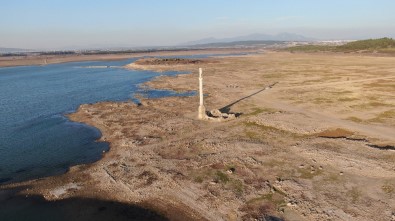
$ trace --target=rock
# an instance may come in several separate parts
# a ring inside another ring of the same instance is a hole
[[[218,109],[214,109],[208,112],[207,113],[207,117],[206,119],[215,121],[220,122],[224,120],[232,120],[237,118],[236,114],[230,113],[223,113],[219,110]]]
[[[216,117],[222,117],[222,114],[218,109],[214,109],[210,111],[211,116]]]
[[[233,167],[231,167],[228,171],[227,169],[227,173],[231,174],[235,172],[236,169]]]
[[[227,118],[230,119],[236,119],[236,115],[234,114],[227,114]]]

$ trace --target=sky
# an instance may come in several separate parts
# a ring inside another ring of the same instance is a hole
[[[39,0],[0,0],[0,47],[5,47],[39,49],[54,49],[87,47],[148,46],[160,46],[175,45],[186,42],[211,37],[222,38],[246,35],[255,33],[270,34],[276,34],[284,32],[294,33],[322,40],[375,38],[384,37],[395,37],[395,0],[193,0]]]

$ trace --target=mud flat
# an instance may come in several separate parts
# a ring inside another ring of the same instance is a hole
[[[147,83],[148,87],[181,91],[197,89],[197,68],[202,67],[204,71],[206,102],[207,109],[219,109],[224,112],[241,112],[240,118],[225,122],[209,122],[197,120],[198,97],[186,97],[142,100],[140,105],[127,102],[109,102],[81,105],[77,112],[68,116],[74,121],[83,122],[96,127],[102,131],[102,141],[110,142],[112,148],[99,162],[74,167],[65,175],[3,186],[3,190],[13,190],[24,196],[39,195],[52,202],[63,201],[69,199],[92,199],[139,206],[172,220],[276,220],[393,220],[395,216],[395,152],[392,148],[395,144],[395,74],[395,57],[364,57],[336,54],[298,54],[272,52],[263,54],[234,57],[214,58],[215,62],[166,64],[159,62],[131,65],[126,68],[190,71],[192,74],[173,77],[159,77]]]

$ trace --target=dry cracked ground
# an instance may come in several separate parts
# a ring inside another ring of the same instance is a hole
[[[295,54],[279,52],[266,52],[245,56],[208,58],[194,63],[182,62],[170,65],[160,63],[139,65],[133,64],[127,68],[150,69],[159,71],[174,70],[191,72],[175,77],[160,77],[146,84],[146,87],[184,91],[197,90],[197,67],[203,67],[206,108],[241,114],[236,120],[220,122],[201,121],[197,119],[198,97],[175,97],[159,99],[141,99],[141,106],[128,102],[106,102],[81,106],[76,113],[69,116],[73,121],[83,122],[99,128],[103,134],[101,141],[111,142],[111,150],[97,163],[73,167],[68,174],[6,186],[7,188],[30,187],[19,191],[23,195],[35,194],[43,195],[47,200],[54,201],[76,198],[100,199],[137,205],[154,210],[169,220],[379,220],[387,221],[395,219],[395,57],[388,57],[335,54]]]

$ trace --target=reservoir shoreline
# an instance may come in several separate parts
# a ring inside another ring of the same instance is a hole
[[[124,101],[131,100],[138,103],[135,94],[150,97],[173,96],[190,96],[191,93],[182,94],[175,92],[163,90],[152,90],[148,88],[138,88],[140,84],[159,75],[166,75],[183,74],[176,72],[159,73],[151,71],[130,71],[123,68],[124,65],[129,63],[136,59],[130,59],[123,61],[69,63],[41,67],[37,66],[29,66],[1,69],[0,75],[2,83],[0,100],[2,104],[0,112],[9,117],[0,119],[1,124],[0,131],[0,160],[0,180],[1,184],[18,182],[61,174],[68,170],[69,166],[85,163],[91,163],[101,158],[102,152],[108,151],[108,144],[95,142],[100,131],[90,125],[76,123],[69,120],[68,115],[78,109],[79,105],[86,103],[95,103],[101,101]],[[119,65],[115,68],[104,69],[100,68],[91,68],[83,69],[78,67],[91,67],[93,64],[108,64]],[[89,86],[84,84],[84,82],[90,82]],[[58,97],[64,97],[60,102]],[[20,93],[15,94],[16,89]]]
[[[169,51],[145,52],[141,52],[121,54],[102,54],[84,55],[80,54],[70,55],[38,55],[20,56],[0,57],[0,67],[28,66],[33,65],[42,65],[64,63],[70,62],[85,61],[103,61],[120,60],[148,56],[180,56],[185,55],[208,54],[222,54],[252,52],[256,50],[252,49],[208,49],[210,50],[204,49],[206,50],[191,50]]]
[[[270,52],[264,54],[208,59],[216,62],[203,63],[203,71],[206,108],[241,114],[239,118],[225,122],[197,121],[198,97],[169,97],[157,99],[141,99],[141,106],[130,102],[102,102],[81,105],[75,113],[69,114],[71,120],[92,125],[102,132],[101,140],[109,141],[111,150],[100,160],[94,163],[72,167],[68,173],[54,177],[1,186],[3,190],[18,190],[18,195],[27,196],[39,195],[49,202],[61,202],[68,199],[81,198],[135,205],[154,211],[170,220],[252,220],[261,217],[279,220],[347,220],[351,215],[362,220],[390,220],[395,203],[388,190],[395,179],[393,171],[394,151],[371,147],[383,145],[393,146],[395,141],[387,136],[380,137],[375,130],[379,125],[384,135],[393,133],[394,129],[392,118],[386,121],[357,123],[346,119],[344,108],[358,104],[359,100],[347,99],[342,103],[321,102],[313,96],[324,96],[316,91],[317,86],[327,99],[340,100],[331,91],[356,90],[360,87],[376,86],[381,78],[391,83],[394,58],[363,57],[347,55],[298,54]],[[197,89],[197,70],[202,64],[161,65],[141,65],[142,70],[166,71],[171,70],[192,73],[182,75],[157,77],[144,84],[151,88],[188,91]],[[393,103],[391,92],[371,89],[370,96],[389,96],[387,102]],[[345,74],[335,79],[325,75],[336,71]],[[358,70],[359,76],[347,75],[351,70]],[[377,69],[381,69],[381,75],[377,77]],[[364,113],[373,115],[368,108]],[[386,111],[387,106],[383,106],[381,111]],[[360,82],[362,76],[367,82]],[[355,113],[348,109],[347,114]],[[276,82],[280,83],[270,88]]]

